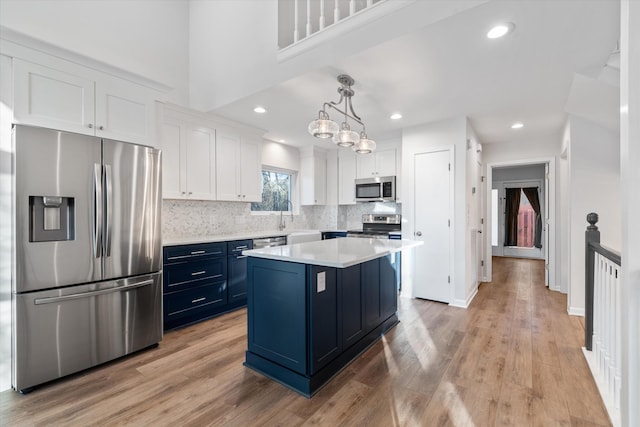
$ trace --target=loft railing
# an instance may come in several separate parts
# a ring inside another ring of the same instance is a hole
[[[604,401],[612,421],[620,419],[620,397],[622,377],[621,372],[621,311],[620,286],[621,254],[602,246],[600,242],[600,232],[597,227],[598,215],[593,212],[587,215],[589,225],[585,233],[585,269],[585,353],[593,375]]]
[[[389,0],[279,0],[278,7],[278,26],[279,35],[278,40],[279,48],[282,49],[299,42],[312,35],[353,16],[360,14],[378,4]]]

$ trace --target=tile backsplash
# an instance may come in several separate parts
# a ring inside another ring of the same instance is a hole
[[[264,215],[255,215],[250,212],[250,203],[234,202],[174,200],[165,199],[162,205],[162,230],[164,238],[169,238],[211,235],[220,235],[258,231],[277,231],[280,218],[280,214]],[[359,203],[355,205],[341,206],[332,205],[320,206],[302,206],[292,222],[289,215],[285,215],[286,230],[303,229],[335,230],[354,229],[361,229],[361,218],[364,213],[401,213],[401,205],[393,203]]]

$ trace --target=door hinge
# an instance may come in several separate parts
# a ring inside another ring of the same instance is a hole
[[[450,218],[448,221],[448,227],[450,227]]]
[[[481,224],[484,224],[484,218],[481,218]]]
[[[449,162],[448,167],[449,172],[451,169],[451,165]]]
[[[485,180],[485,176],[481,176],[481,182],[484,182]]]
[[[448,276],[448,283],[450,283],[450,276]]]
[[[483,268],[484,264],[484,260],[481,260],[481,265]]]

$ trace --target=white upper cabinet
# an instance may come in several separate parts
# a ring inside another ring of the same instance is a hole
[[[357,178],[370,178],[380,176],[393,176],[397,175],[396,164],[396,148],[388,149],[376,151],[370,154],[362,154],[357,156]]]
[[[217,200],[254,202],[258,202],[262,200],[260,181],[261,169],[261,139],[243,135],[234,129],[219,128],[217,134],[216,170],[217,174]]]
[[[326,205],[326,154],[322,151],[314,148],[303,152],[301,149],[301,163],[300,167],[301,187],[301,205]]]
[[[215,164],[216,148],[215,131],[209,128],[166,118],[162,126],[162,134],[160,140],[160,147],[163,153],[163,199],[173,199],[216,200],[216,181]]]
[[[339,154],[338,161],[338,203],[341,205],[356,204],[355,195],[356,163],[356,155],[354,152],[345,150]]]
[[[44,127],[155,146],[154,131],[155,103],[147,90],[143,87],[112,76],[105,75],[99,79],[89,79],[33,63],[14,58],[14,121],[18,123]]]

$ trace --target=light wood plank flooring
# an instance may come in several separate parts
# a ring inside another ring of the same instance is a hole
[[[566,296],[547,290],[543,283],[543,261],[494,258],[494,282],[482,285],[470,308],[465,310],[427,301],[400,298],[399,316],[402,322],[336,377],[312,399],[307,399],[242,366],[246,345],[246,311],[242,310],[167,334],[159,347],[48,385],[24,396],[11,391],[0,392],[0,425],[152,425],[297,426],[301,425],[434,426],[610,426],[607,415],[580,349],[584,330],[581,319],[566,315]]]

